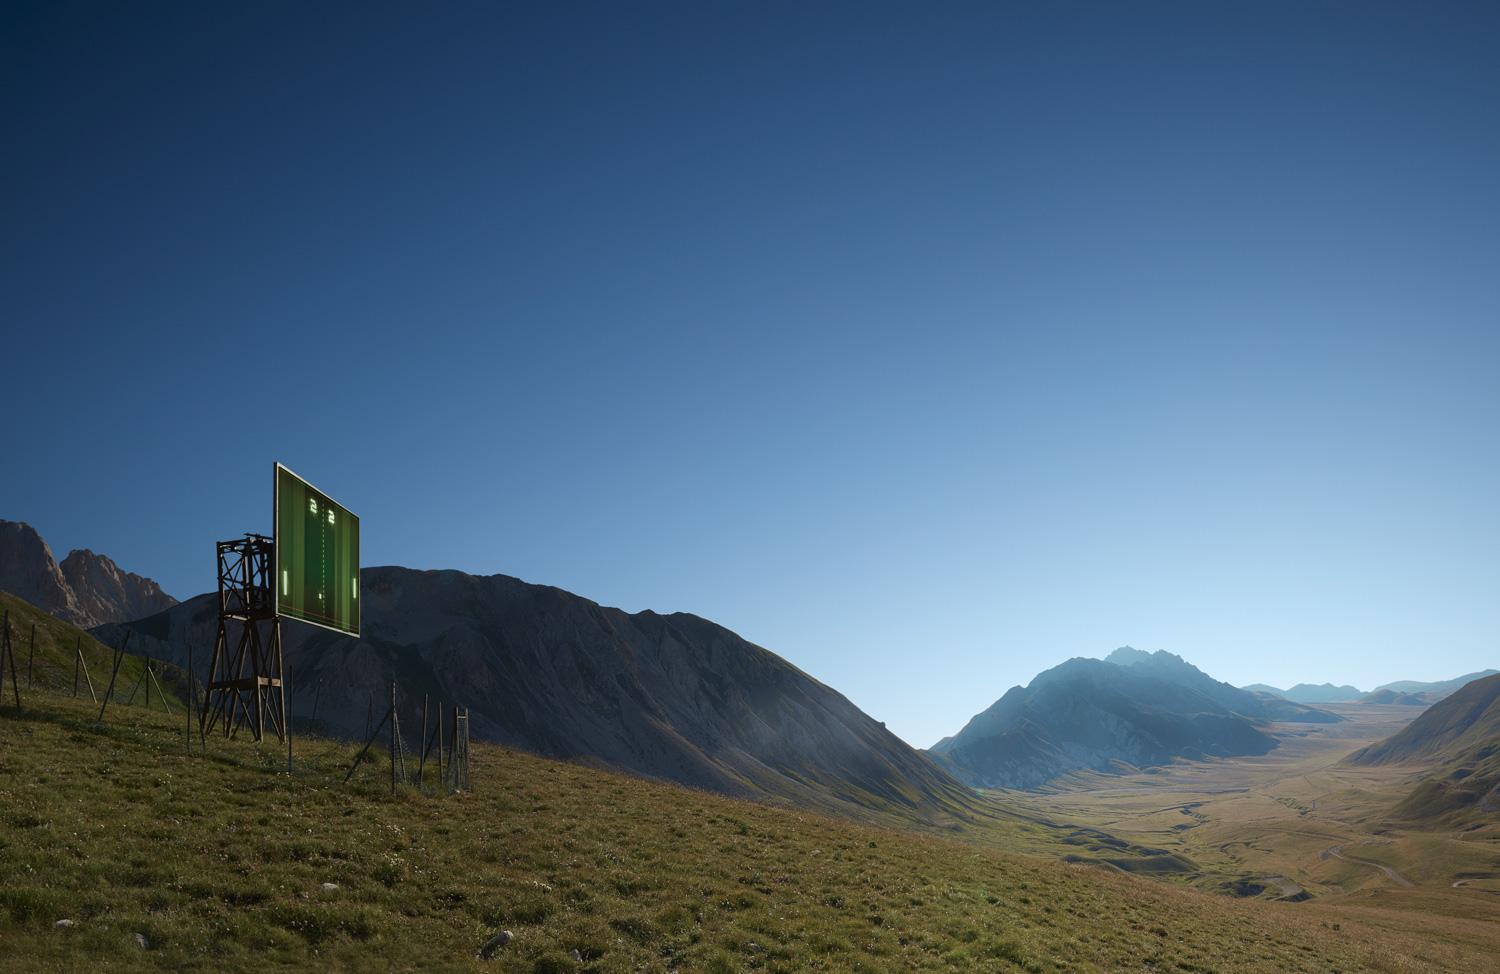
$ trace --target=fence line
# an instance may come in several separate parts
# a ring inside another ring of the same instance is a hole
[[[104,724],[112,706],[151,711],[157,708],[174,717],[173,696],[184,704],[185,751],[193,755],[194,722],[201,705],[202,686],[197,680],[191,652],[183,668],[147,656],[133,657],[127,667],[134,630],[124,626],[117,647],[103,646],[110,675],[101,693],[96,685],[81,634],[76,634],[71,654],[56,631],[47,629],[42,653],[38,653],[37,625],[29,626],[25,672],[28,706],[35,706],[35,693],[56,693],[76,699],[85,691],[97,709],[91,723]],[[407,714],[419,722],[415,734],[401,717],[402,695],[398,682],[386,681],[387,707],[376,722],[371,694],[364,744],[342,778],[348,783],[375,748],[387,750],[392,794],[405,787],[426,794],[461,792],[470,789],[470,710],[453,702],[425,693],[407,700]],[[0,707],[22,709],[18,638],[7,608],[0,619]],[[312,760],[324,762],[350,743],[324,733],[332,748]],[[321,706],[322,681],[315,683],[311,723],[316,725]],[[383,730],[388,734],[384,749],[375,744]],[[200,735],[201,753],[208,753],[207,740]],[[128,693],[122,689],[125,681],[132,682]],[[136,698],[143,695],[143,705],[136,705]]]
[[[427,695],[423,695],[421,738],[415,773],[410,773],[406,760],[407,748],[400,727],[396,681],[388,681],[389,705],[378,722],[374,722],[362,747],[342,779],[347,783],[364,760],[382,731],[389,726],[389,761],[391,794],[395,794],[401,784],[425,791],[424,773],[427,755],[432,746],[436,745],[440,787],[450,793],[470,789],[469,760],[469,714],[467,709],[452,704],[453,717],[446,759],[448,770],[444,771],[443,720],[444,702],[437,701],[435,730],[429,739],[429,701]]]

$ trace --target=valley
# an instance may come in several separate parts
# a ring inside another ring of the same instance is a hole
[[[1402,928],[1421,927],[1437,935],[1486,942],[1500,916],[1500,823],[1492,821],[1455,829],[1394,819],[1391,812],[1428,768],[1422,765],[1357,766],[1343,761],[1357,749],[1397,733],[1415,717],[1414,707],[1365,704],[1323,704],[1346,719],[1336,724],[1273,724],[1280,745],[1265,755],[1173,764],[1126,775],[1075,774],[1058,780],[1042,792],[990,791],[984,793],[1001,807],[1094,829],[1141,847],[1157,848],[1191,865],[1158,877],[1233,896],[1289,901],[1310,912],[1360,916]],[[1053,852],[1067,857],[1070,848],[1060,843]]]

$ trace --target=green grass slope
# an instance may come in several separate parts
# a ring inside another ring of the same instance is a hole
[[[1418,937],[1292,905],[1234,901],[1116,873],[736,800],[484,746],[474,747],[471,793],[446,797],[388,794],[383,766],[363,766],[349,785],[340,783],[354,747],[321,739],[301,742],[295,774],[282,772],[280,749],[211,739],[206,753],[187,754],[184,724],[157,711],[121,707],[100,727],[91,709],[63,694],[37,692],[22,711],[0,709],[0,971],[238,970],[751,971],[1077,971],[1278,972],[1487,970],[1494,955],[1470,945]],[[474,958],[479,945],[499,927],[516,935],[490,962]]]
[[[80,700],[89,700],[89,678],[100,701],[104,700],[110,678],[115,649],[100,642],[86,631],[56,618],[16,596],[0,590],[0,612],[8,616],[23,705],[28,697],[28,668],[32,687],[39,691],[73,692],[75,668],[75,645],[82,653],[88,679],[83,668],[78,668],[77,685]],[[127,653],[121,663],[110,708],[120,705],[138,684],[145,666],[144,658]],[[168,705],[180,713],[185,679],[175,666],[157,664],[156,672],[164,690],[169,694]],[[14,706],[10,668],[7,664],[4,676],[4,703]],[[135,706],[145,706],[145,693],[138,690],[133,702]],[[160,706],[153,686],[152,706]],[[32,646],[33,626],[35,633],[34,652]]]
[[[1392,815],[1398,819],[1457,827],[1476,821],[1494,823],[1500,816],[1500,745],[1480,759],[1456,761],[1444,766],[1417,784],[1408,795],[1392,808]]]

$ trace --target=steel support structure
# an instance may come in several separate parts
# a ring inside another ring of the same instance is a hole
[[[200,738],[217,731],[232,739],[242,727],[247,727],[257,743],[263,740],[268,726],[278,739],[287,743],[289,763],[291,742],[280,618],[275,614],[272,586],[274,542],[264,535],[246,534],[242,539],[217,542],[219,614],[216,638],[204,687],[204,700],[199,712]]]

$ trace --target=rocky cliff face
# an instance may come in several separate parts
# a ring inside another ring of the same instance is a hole
[[[58,567],[74,595],[81,626],[141,618],[176,605],[176,599],[166,594],[154,580],[121,569],[110,558],[87,549],[71,551]]]
[[[321,729],[351,737],[362,736],[372,699],[378,717],[392,676],[402,688],[401,723],[416,733],[422,693],[469,707],[473,735],[550,756],[606,766],[721,792],[844,813],[872,813],[942,823],[969,813],[972,793],[837,693],[772,653],[711,622],[688,614],[625,613],[563,591],[506,577],[385,567],[361,572],[363,638],[355,639],[291,622],[282,623],[297,717],[316,720]],[[206,667],[216,625],[214,597],[202,596],[135,623],[132,650],[185,664],[190,649],[199,675]],[[95,631],[111,645],[124,634],[117,625]]]
[[[1197,691],[1227,711],[1256,720],[1313,723],[1337,723],[1343,719],[1335,714],[1283,697],[1269,697],[1237,688],[1227,683],[1215,680],[1179,656],[1163,651],[1148,653],[1128,647],[1122,647],[1109,655],[1105,661],[1121,667],[1128,667],[1135,673]]]
[[[177,602],[150,579],[121,569],[110,558],[87,550],[74,550],[58,565],[48,545],[33,528],[24,523],[0,520],[0,588],[20,597],[62,620],[85,627],[143,617],[173,606]]]
[[[25,523],[0,520],[0,589],[9,592],[54,615],[71,622],[75,621],[77,610],[76,598],[56,562],[49,547],[35,530]]]

